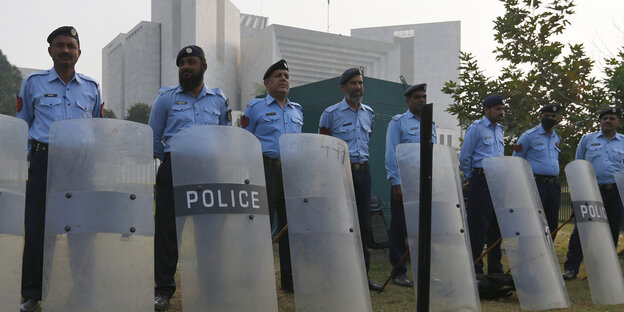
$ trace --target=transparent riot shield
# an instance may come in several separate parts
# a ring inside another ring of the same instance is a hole
[[[430,277],[430,311],[480,311],[480,304],[473,264],[459,171],[459,163],[455,151],[451,148],[443,145],[433,144],[431,244]],[[419,228],[420,188],[420,143],[405,143],[397,145],[396,152],[400,176],[413,277],[414,281],[418,281],[418,250]]]
[[[0,250],[3,250],[0,254],[0,281],[0,311],[9,311],[16,310],[19,305],[21,278],[24,223],[25,191],[28,164],[27,159],[28,125],[21,119],[0,115]]]
[[[342,140],[325,135],[313,134],[283,134],[279,140],[286,206],[296,306],[297,311],[372,311],[364,261],[347,144]]]
[[[608,305],[624,303],[624,281],[609,226],[606,214],[592,164],[585,160],[574,160],[567,165],[565,169],[577,227],[582,249],[590,290],[594,304]]]
[[[550,233],[530,165],[525,159],[518,157],[506,157],[502,156],[483,159],[483,164],[490,194],[503,240],[504,246],[520,304],[523,310],[539,310],[561,308],[568,308],[570,304]]]
[[[110,119],[77,119],[54,122],[50,128],[50,134],[48,166],[43,281],[43,310],[48,311],[153,311],[153,236],[154,232],[153,209],[153,185],[154,181],[152,132],[150,127],[134,122]]]
[[[277,311],[276,289],[268,207],[261,147],[260,143],[254,135],[244,129],[226,126],[205,125],[191,127],[181,131],[173,137],[170,143],[177,229],[179,234],[178,243],[182,304],[183,311]]]

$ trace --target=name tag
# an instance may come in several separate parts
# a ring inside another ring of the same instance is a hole
[[[573,201],[572,204],[574,211],[574,215],[577,222],[603,222],[608,223],[606,211],[603,204],[599,202],[585,201]]]
[[[271,113],[266,113],[266,116],[271,116],[276,115],[276,112],[269,112]]]
[[[599,146],[602,144],[600,143],[592,143],[591,146]]]
[[[198,185],[187,185],[174,187],[174,197],[176,217],[206,214],[250,214],[269,215],[267,194],[266,193],[266,187],[254,185],[240,184],[200,184]]]
[[[187,102],[185,101],[176,101],[175,103],[176,105],[180,105],[187,104]]]
[[[348,126],[352,125],[352,122],[348,123],[342,125],[344,126]]]
[[[539,142],[535,144],[537,145],[535,146],[540,146],[545,144],[543,142]]]
[[[44,94],[44,97],[56,97],[59,95],[55,94]]]
[[[410,130],[417,130],[420,128],[418,127],[414,127],[410,128]]]

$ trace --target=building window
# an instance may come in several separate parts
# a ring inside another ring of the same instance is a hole
[[[439,135],[438,143],[442,145],[444,145],[444,135],[442,134]]]
[[[452,146],[452,135],[447,135],[447,144],[448,146]]]
[[[414,30],[412,29],[408,29],[410,30],[406,30],[394,31],[394,37],[405,38],[409,38],[414,37]]]

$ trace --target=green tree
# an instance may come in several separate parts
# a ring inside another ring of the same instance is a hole
[[[471,121],[482,117],[480,102],[490,94],[499,93],[506,97],[507,107],[504,123],[505,133],[506,155],[510,155],[517,138],[525,131],[539,123],[539,108],[550,103],[558,103],[563,107],[562,122],[555,128],[562,138],[562,152],[560,156],[560,163],[565,164],[573,159],[576,147],[582,135],[596,129],[597,123],[596,113],[604,103],[604,94],[598,81],[590,75],[594,62],[585,55],[583,44],[565,44],[556,40],[570,23],[568,18],[574,13],[574,0],[552,0],[547,2],[538,0],[501,0],[506,10],[504,15],[496,18],[494,22],[494,36],[497,46],[494,51],[497,61],[504,65],[498,77],[487,77],[479,70],[476,60],[468,53],[462,53],[460,59],[460,75],[457,83],[452,81],[446,83],[442,91],[452,96],[455,102],[447,110],[457,116],[462,127],[467,128]]]
[[[133,121],[141,123],[146,124],[148,123],[151,110],[151,108],[147,103],[138,102],[133,105],[128,109],[126,119],[127,120]]]
[[[2,114],[14,116],[16,112],[16,101],[21,87],[22,77],[18,68],[11,64],[9,62],[0,49],[0,114]]]
[[[106,109],[105,107],[103,113],[104,111],[103,117],[106,118],[116,119],[117,117],[113,110],[111,109]]]

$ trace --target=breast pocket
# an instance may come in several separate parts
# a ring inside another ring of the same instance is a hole
[[[219,123],[219,118],[221,114],[222,113],[218,110],[214,108],[208,107],[204,107],[202,117],[202,124],[214,125],[218,125]]]
[[[291,121],[292,122],[291,127],[292,127],[290,132],[293,133],[299,133],[302,131],[303,121],[300,117],[296,116],[292,116]]]
[[[347,142],[351,141],[354,137],[354,134],[355,126],[352,124],[348,125],[343,125],[337,128],[334,132],[336,137],[341,139]]]
[[[542,150],[546,149],[546,144],[543,143],[543,142],[539,142],[532,147],[532,148],[537,151],[544,151]]]
[[[599,156],[601,151],[601,146],[591,146],[587,149],[586,156],[586,160],[590,161]]]
[[[279,130],[278,128],[280,123],[279,122],[279,116],[275,115],[269,116],[263,115],[265,116],[260,117],[257,124],[256,129],[256,134],[260,136],[267,136],[271,135],[274,131]]]
[[[64,115],[61,98],[59,97],[41,97],[37,102],[35,109],[46,119],[55,121],[64,119]]]
[[[624,150],[614,148],[610,154],[610,159],[617,163],[622,163],[624,160]]]
[[[192,105],[188,104],[180,105],[182,104],[176,104],[172,106],[168,119],[168,124],[170,120],[173,124],[177,124],[179,125],[191,123],[192,124],[194,119]]]
[[[92,117],[92,111],[95,104],[92,102],[90,103],[86,101],[82,100],[78,100],[72,110],[72,114],[74,118],[87,118]]]

